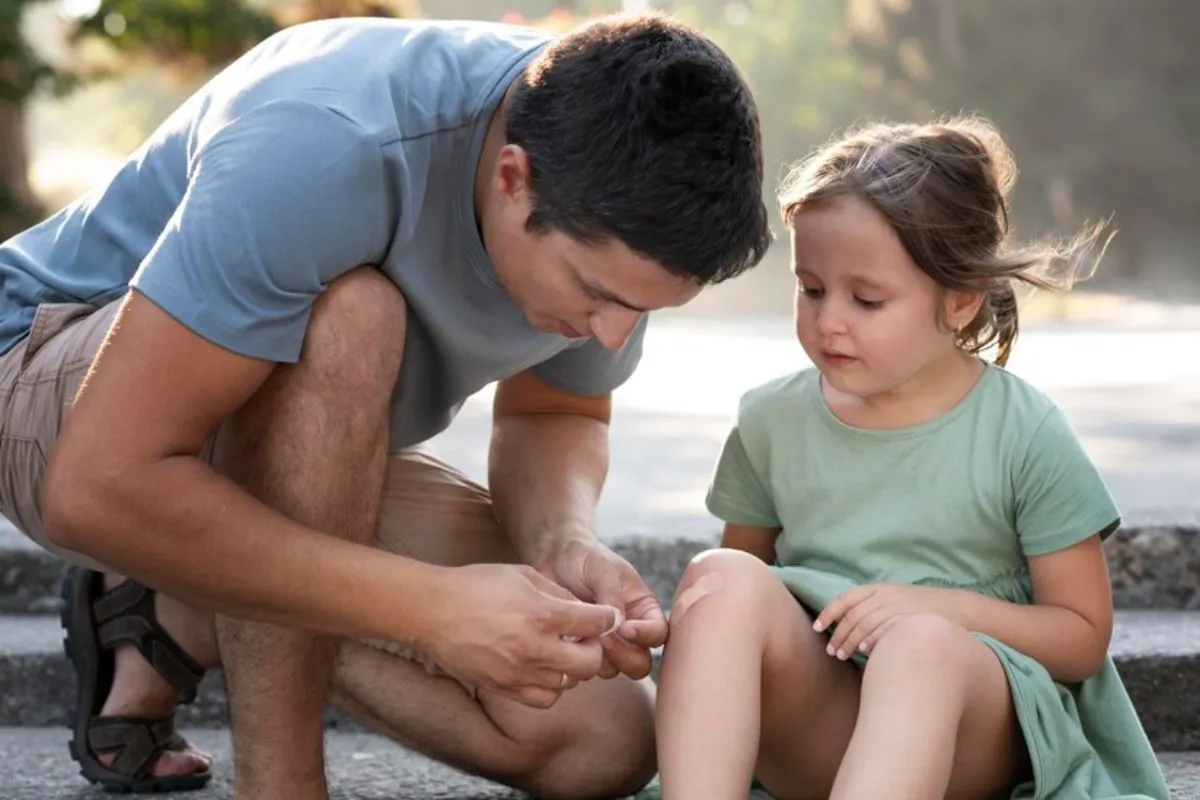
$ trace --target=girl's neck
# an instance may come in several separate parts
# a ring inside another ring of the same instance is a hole
[[[862,396],[840,392],[825,381],[821,382],[822,395],[830,411],[844,423],[853,427],[873,429],[900,429],[918,426],[937,418],[954,408],[968,395],[983,373],[985,367],[984,362],[972,355],[956,350],[946,358],[936,361],[894,389],[878,394]]]

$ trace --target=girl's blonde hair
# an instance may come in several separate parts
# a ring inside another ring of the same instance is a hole
[[[945,290],[985,293],[978,315],[956,333],[958,346],[974,354],[996,344],[995,364],[1006,365],[1019,329],[1015,282],[1046,290],[1067,291],[1075,282],[1091,277],[1111,233],[1091,259],[1106,223],[1090,226],[1071,239],[1018,245],[1010,241],[1009,197],[1018,172],[1010,150],[990,121],[979,117],[958,117],[930,124],[874,124],[855,130],[814,153],[791,170],[778,194],[783,217],[789,227],[802,210],[847,194],[866,199],[890,223],[916,265]]]

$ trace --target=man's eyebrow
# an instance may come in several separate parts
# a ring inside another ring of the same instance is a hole
[[[577,269],[575,271],[576,277],[586,290],[590,294],[597,299],[612,303],[633,311],[640,313],[649,313],[649,310],[641,307],[626,300],[619,295],[591,281],[584,279]]]

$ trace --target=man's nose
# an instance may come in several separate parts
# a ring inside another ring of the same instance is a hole
[[[591,322],[592,334],[606,349],[615,350],[623,346],[635,328],[642,316],[641,312],[615,305],[604,308],[592,315]]]

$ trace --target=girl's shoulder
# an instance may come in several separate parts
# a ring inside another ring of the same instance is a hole
[[[985,425],[1018,437],[1032,436],[1048,417],[1061,413],[1055,401],[1043,391],[1024,379],[1001,367],[988,364],[977,393],[972,425]]]
[[[793,416],[801,406],[797,404],[810,401],[820,393],[819,372],[815,367],[811,367],[779,376],[746,390],[741,396],[737,408],[737,417],[739,424],[768,421],[782,412]]]

